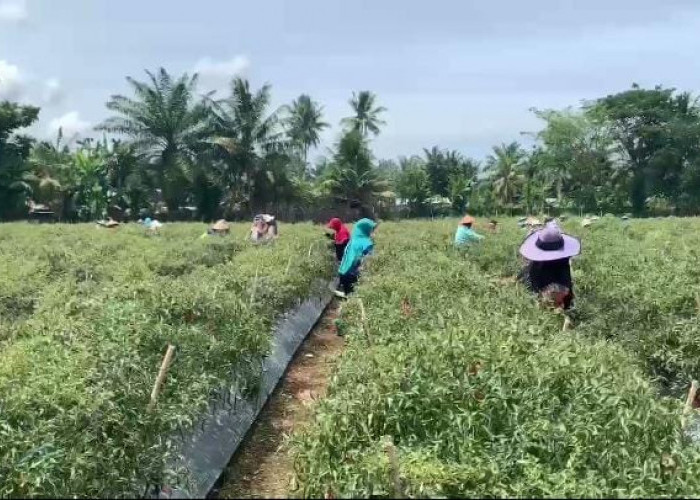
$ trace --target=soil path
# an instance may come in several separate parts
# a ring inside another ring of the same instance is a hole
[[[337,358],[344,346],[344,340],[335,333],[334,321],[339,313],[339,303],[335,300],[329,306],[324,315],[301,347],[280,384],[273,394],[228,467],[216,498],[286,498],[292,493],[293,464],[287,444],[287,436],[310,423],[315,400],[324,396]]]

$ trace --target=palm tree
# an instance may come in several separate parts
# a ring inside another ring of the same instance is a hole
[[[226,191],[226,197],[230,206],[245,201],[251,210],[275,180],[274,172],[279,154],[283,153],[286,146],[278,129],[279,120],[277,111],[268,114],[270,99],[270,86],[266,84],[253,93],[248,81],[240,78],[235,78],[232,83],[231,95],[224,99],[212,102],[213,126],[213,141],[216,157],[221,163],[218,176]]]
[[[0,143],[0,186],[0,217],[17,215],[23,211],[24,204],[32,192],[32,183],[33,177],[29,169],[29,164],[25,160],[29,153],[32,143],[26,138],[22,138],[9,145],[12,149],[6,148],[11,151],[6,155],[3,147],[8,145]],[[16,152],[11,150],[16,148]]]
[[[146,71],[150,82],[144,83],[127,76],[127,80],[133,89],[135,97],[131,98],[115,94],[106,105],[108,109],[118,114],[100,125],[98,129],[125,135],[130,138],[139,154],[154,168],[156,179],[156,184],[163,189],[164,196],[169,208],[175,208],[184,201],[191,167],[195,161],[197,145],[206,137],[209,109],[203,100],[196,100],[195,95],[198,77],[185,74],[174,80],[163,67],[157,74]]]
[[[349,102],[354,112],[354,116],[345,118],[340,122],[352,131],[358,131],[363,137],[367,137],[369,132],[378,135],[380,125],[386,125],[384,121],[380,119],[380,115],[387,109],[379,105],[375,107],[376,95],[369,91],[361,91],[358,93],[353,92],[353,97]]]
[[[474,178],[458,174],[452,174],[449,179],[448,192],[453,211],[458,214],[463,214],[469,203],[469,196],[471,193],[474,182]]]
[[[79,215],[84,221],[105,216],[108,200],[107,177],[107,162],[106,151],[100,148],[83,147],[73,154],[72,169],[77,177],[76,191],[74,196],[76,204],[79,208]]]
[[[417,157],[408,158],[403,157],[399,158],[400,170],[394,182],[396,194],[409,205],[410,212],[414,215],[422,215],[429,199],[431,197],[430,180],[421,158]]]
[[[533,148],[531,153],[524,160],[521,164],[522,180],[524,181],[523,192],[526,212],[531,213],[534,207],[535,196],[536,192],[535,188],[536,180],[542,173],[542,166],[545,157],[545,153],[541,147]]]
[[[386,183],[380,180],[372,163],[372,156],[365,140],[359,131],[350,131],[343,135],[339,142],[331,165],[326,175],[323,185],[326,190],[338,201],[346,203],[349,207],[360,206],[368,208],[372,205],[372,201],[386,188]]]
[[[5,101],[0,103],[0,217],[16,215],[24,211],[26,200],[31,193],[32,187],[30,181],[31,174],[27,160],[33,144],[33,140],[23,135],[17,135],[17,131],[29,126],[37,120],[40,109],[30,106],[23,106]]]
[[[486,164],[486,172],[490,174],[491,181],[496,195],[503,206],[512,206],[515,197],[521,180],[519,169],[525,154],[517,142],[511,143],[493,147],[493,153],[487,157]]]
[[[62,129],[59,129],[56,140],[53,144],[47,141],[38,144],[31,150],[30,163],[32,167],[33,201],[50,206],[54,212],[58,213],[61,218],[70,218],[70,200],[73,194],[72,189],[74,185],[74,172],[72,166],[72,157],[68,146],[63,143],[63,136]]]
[[[322,121],[322,116],[323,108],[312,100],[308,95],[303,94],[290,105],[286,107],[288,114],[286,121],[289,137],[293,145],[300,150],[304,165],[308,164],[307,163],[308,152],[311,147],[316,147],[320,141],[320,132],[329,127],[328,123]]]

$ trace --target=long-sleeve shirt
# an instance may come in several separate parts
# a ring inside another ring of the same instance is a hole
[[[454,241],[456,246],[461,246],[473,242],[478,241],[484,238],[483,236],[477,233],[470,228],[464,225],[460,225],[456,232]]]

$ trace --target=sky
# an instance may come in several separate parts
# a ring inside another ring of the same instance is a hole
[[[112,94],[131,95],[125,77],[146,78],[144,71],[164,67],[173,74],[199,72],[201,93],[214,89],[222,97],[232,76],[248,77],[254,86],[271,83],[274,108],[289,102],[304,92],[323,105],[325,120],[332,125],[314,155],[326,154],[340,134],[339,119],[351,114],[348,101],[353,91],[372,90],[386,109],[386,125],[371,145],[378,159],[415,154],[436,145],[482,159],[495,143],[528,140],[521,134],[542,128],[530,108],[563,108],[630,87],[633,82],[646,86],[661,85],[700,93],[700,0],[478,0],[267,0],[258,2],[227,0],[0,0],[0,98],[41,105],[40,122],[30,131],[42,138],[53,138],[61,126],[66,136],[96,134],[90,129],[110,115],[104,104]]]

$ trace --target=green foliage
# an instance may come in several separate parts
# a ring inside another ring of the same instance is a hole
[[[465,212],[469,202],[469,196],[472,191],[474,180],[458,174],[450,176],[448,187],[448,194],[452,204],[453,211],[460,214]]]
[[[33,141],[28,137],[16,134],[17,130],[29,126],[37,120],[40,108],[29,106],[22,106],[3,100],[0,104],[0,219],[6,217],[13,216],[21,212],[27,199],[27,195],[31,193],[31,186],[29,182],[31,177],[29,166],[27,162]]]
[[[466,182],[469,182],[476,178],[478,170],[478,163],[468,158],[464,158],[458,151],[452,151],[442,150],[435,146],[431,149],[424,149],[425,161],[426,170],[430,179],[430,185],[432,193],[437,196],[446,197],[450,196],[450,187],[451,179],[458,178],[462,179]]]
[[[134,98],[114,94],[106,107],[116,114],[97,129],[124,135],[130,139],[151,170],[157,184],[162,190],[168,206],[176,209],[186,200],[186,187],[191,179],[190,174],[199,143],[206,138],[209,110],[205,102],[196,100],[197,76],[183,75],[176,80],[162,67],[156,75],[148,71],[149,83],[140,82],[130,77],[126,77],[135,94]]]
[[[428,201],[431,196],[430,181],[428,174],[421,159],[417,157],[400,159],[400,171],[397,175],[394,181],[396,194],[408,204],[412,215],[423,215]]]
[[[354,114],[353,116],[343,119],[342,123],[346,126],[348,131],[357,132],[363,137],[367,137],[371,133],[375,136],[379,134],[380,127],[386,123],[379,116],[386,111],[386,108],[375,104],[376,99],[376,95],[369,91],[361,91],[358,93],[353,92],[353,96],[349,102]]]
[[[278,110],[269,109],[272,99],[270,84],[254,90],[246,79],[235,78],[227,97],[197,96],[197,75],[175,77],[162,68],[144,83],[128,77],[134,96],[112,96],[106,107],[115,114],[97,129],[122,135],[125,142],[98,145],[108,167],[100,188],[84,179],[91,186],[80,186],[75,153],[92,143],[83,144],[39,143],[9,133],[39,110],[6,103],[0,112],[0,141],[8,144],[0,160],[0,219],[21,217],[32,203],[48,205],[64,220],[92,219],[105,211],[118,218],[148,214],[176,219],[196,208],[198,218],[237,217],[266,210],[287,214],[345,210],[336,204],[365,206],[367,213],[424,215],[423,201],[412,201],[410,207],[395,207],[395,192],[420,183],[412,199],[424,198],[422,182],[413,168],[407,181],[396,161],[372,161],[369,140],[380,133],[386,111],[372,91],[354,92],[349,102],[353,114],[340,121],[343,128],[340,143],[329,152],[334,161],[321,158],[321,169],[309,166],[309,153],[320,146],[322,132],[330,126],[323,119],[323,107],[305,93]],[[432,214],[454,212],[527,214],[542,213],[635,213],[641,215],[691,215],[700,213],[700,104],[692,94],[659,87],[647,90],[635,85],[631,89],[587,102],[578,110],[532,110],[545,126],[539,131],[526,133],[536,141],[528,152],[517,142],[495,146],[481,170],[478,162],[456,151],[435,147],[423,149]],[[356,153],[348,150],[354,140]]]
[[[269,178],[264,156],[274,151],[279,134],[276,129],[278,120],[276,112],[267,116],[270,98],[270,88],[267,84],[255,92],[251,91],[249,83],[245,80],[238,78],[232,82],[230,96],[215,103],[213,109],[213,123],[215,155],[223,161],[218,180],[227,193],[225,201],[230,208],[240,203],[251,204],[258,182],[266,185]]]
[[[494,146],[493,153],[487,157],[485,170],[488,175],[493,186],[494,193],[503,207],[512,208],[516,200],[522,180],[522,175],[520,172],[521,165],[525,157],[525,153],[517,142],[513,142],[509,144],[503,144],[499,146]]]
[[[397,446],[401,487],[408,497],[623,497],[698,496],[700,452],[683,441],[680,430],[681,400],[690,378],[697,378],[700,371],[695,343],[697,315],[696,221],[674,221],[662,226],[658,221],[632,221],[604,218],[582,234],[579,220],[568,221],[566,231],[582,236],[584,253],[574,263],[578,323],[574,330],[562,331],[562,316],[536,306],[536,301],[522,286],[500,280],[518,271],[517,248],[524,235],[512,219],[501,222],[501,231],[462,254],[451,249],[451,237],[458,221],[385,224],[377,235],[376,252],[361,282],[357,298],[348,301],[341,314],[349,344],[332,381],[328,397],[319,404],[314,424],[294,438],[299,493],[310,498],[330,493],[336,497],[388,497],[395,494],[390,464],[382,445],[388,435]]]
[[[242,389],[258,381],[260,362],[269,350],[271,328],[278,315],[310,292],[317,279],[330,276],[331,257],[319,240],[318,229],[308,225],[286,226],[286,237],[266,247],[256,247],[246,242],[248,225],[235,225],[231,237],[199,239],[207,227],[203,224],[167,224],[158,236],[147,237],[140,226],[127,224],[114,231],[86,225],[29,226],[25,224],[7,224],[0,235],[0,272],[3,276],[0,303],[0,497],[140,497],[146,482],[174,481],[166,467],[175,451],[172,439],[178,431],[191,429],[207,406],[213,390],[230,384],[234,372]],[[150,392],[167,344],[176,346],[176,355],[154,413],[146,413]]]
[[[308,95],[302,94],[287,109],[288,115],[286,119],[286,123],[289,138],[293,145],[301,151],[305,169],[309,148],[318,146],[320,139],[319,133],[330,126],[328,123],[322,121],[323,108],[311,99]]]
[[[337,201],[352,206],[371,206],[373,200],[382,190],[385,186],[379,177],[373,163],[373,159],[366,140],[359,131],[351,131],[344,134],[339,141],[332,163],[324,179],[324,187]]]
[[[698,143],[700,139],[700,108],[689,94],[674,94],[674,89],[664,89],[660,86],[653,89],[642,89],[635,85],[631,90],[601,98],[589,106],[587,113],[608,130],[620,154],[627,160],[624,167],[630,174],[629,197],[635,213],[644,213],[646,198],[655,194],[669,195],[677,198],[680,194],[684,169],[697,168],[698,158]]]

